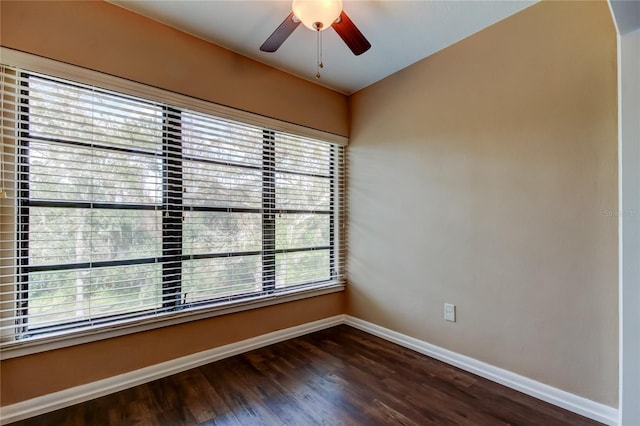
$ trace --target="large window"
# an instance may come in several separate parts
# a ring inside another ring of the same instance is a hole
[[[14,117],[3,121],[4,186],[13,196],[1,215],[6,222],[10,209],[15,228],[12,242],[3,237],[2,312],[2,337],[5,342],[175,313],[202,308],[342,283],[342,270],[339,226],[341,217],[343,146],[233,121],[177,107],[31,73],[4,71],[3,76],[3,117]],[[15,128],[9,133],[7,122]]]

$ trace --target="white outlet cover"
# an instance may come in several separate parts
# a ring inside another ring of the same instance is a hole
[[[445,303],[444,306],[444,319],[448,321],[455,322],[456,320],[456,312],[455,305],[447,303]]]

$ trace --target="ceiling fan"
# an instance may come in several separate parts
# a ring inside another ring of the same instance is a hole
[[[367,51],[372,46],[342,9],[342,0],[292,0],[292,11],[262,45],[259,50],[266,52],[275,52],[301,23],[310,29],[318,33],[330,27],[334,29],[353,53],[357,56]]]

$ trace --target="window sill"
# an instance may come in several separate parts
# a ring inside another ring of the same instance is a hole
[[[51,335],[38,337],[22,342],[5,343],[5,347],[0,350],[0,360],[4,360],[33,354],[92,342],[194,321],[260,308],[333,293],[343,291],[346,286],[342,283],[335,283],[327,286],[293,290],[289,292],[282,292],[275,295],[267,295],[219,304],[210,307],[185,310],[158,317],[112,324],[59,335]]]

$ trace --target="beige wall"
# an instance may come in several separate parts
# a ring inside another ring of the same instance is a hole
[[[0,2],[0,42],[3,46],[66,62],[225,105],[348,137],[347,97],[343,95],[285,73],[140,16],[116,6],[100,1],[4,1]]]
[[[618,317],[617,298],[617,219],[605,213],[617,207],[616,37],[606,2],[541,2],[352,96],[351,101],[349,263],[347,313],[607,405],[617,406]],[[457,304],[458,322],[443,321],[443,302]]]
[[[0,1],[0,42],[3,46],[77,65],[248,111],[341,135],[348,135],[348,108],[345,96],[258,63],[103,2],[52,2]],[[309,299],[117,338],[3,361],[0,365],[0,404],[4,406],[31,398],[137,369],[232,342],[343,313],[343,292]]]

